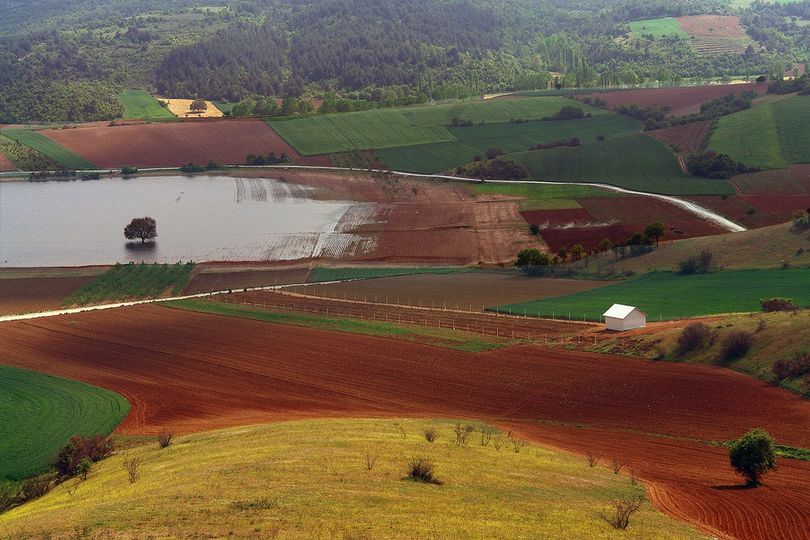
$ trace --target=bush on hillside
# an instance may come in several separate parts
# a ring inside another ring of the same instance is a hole
[[[89,469],[86,463],[97,462],[111,455],[114,449],[114,444],[111,438],[97,434],[90,436],[74,435],[60,451],[53,464],[59,476],[64,477],[74,476],[81,473],[86,473]]]
[[[721,154],[711,151],[707,151],[689,156],[686,163],[688,171],[694,175],[714,179],[727,179],[736,175],[748,172],[754,172],[760,169],[746,167],[745,165],[732,159],[727,154]]]
[[[793,223],[792,228],[796,231],[801,231],[805,230],[810,229],[810,211],[801,211],[796,213],[793,217]]]
[[[442,483],[435,475],[435,471],[433,463],[429,459],[422,457],[416,457],[409,460],[406,467],[406,479],[429,484],[441,485]]]
[[[640,509],[642,502],[639,498],[631,501],[617,501],[615,502],[611,512],[602,514],[602,518],[611,525],[614,529],[625,530],[628,528],[631,516]]]
[[[804,351],[800,352],[795,352],[792,358],[786,359],[778,359],[772,366],[772,371],[778,381],[780,381],[791,378],[795,378],[806,374],[810,374],[810,353]]]
[[[798,307],[791,298],[777,297],[761,299],[760,304],[763,312],[795,311],[799,309]]]
[[[676,353],[679,355],[684,355],[692,351],[705,347],[713,342],[715,338],[714,332],[704,323],[692,323],[685,327],[682,331],[677,340]]]
[[[511,160],[507,160],[499,157],[493,160],[484,162],[479,161],[475,163],[467,170],[467,175],[482,179],[523,179],[528,177],[529,173],[526,167],[518,164]]]
[[[698,255],[691,257],[680,262],[679,265],[679,273],[683,275],[704,274],[712,270],[714,266],[714,258],[712,252],[705,250]]]
[[[739,359],[746,355],[750,349],[753,343],[753,338],[750,333],[742,331],[737,331],[728,334],[722,338],[720,356],[721,360],[728,361]]]
[[[556,113],[550,117],[545,117],[541,120],[547,121],[552,120],[568,120],[584,118],[585,114],[582,108],[572,105],[565,105]]]

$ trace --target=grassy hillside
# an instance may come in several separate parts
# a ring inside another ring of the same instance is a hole
[[[515,119],[537,119],[555,114],[563,105],[571,104],[570,100],[558,97],[543,97],[509,100],[479,101],[397,109],[382,109],[348,113],[331,114],[269,121],[270,126],[301,154],[310,155],[343,152],[354,150],[377,149],[452,141],[456,141],[456,136],[447,129],[455,118],[476,123],[503,123]],[[603,111],[585,107],[592,114],[608,114]]]
[[[163,264],[140,264],[117,265],[106,271],[93,281],[75,292],[65,299],[64,305],[80,305],[115,301],[119,300],[158,297],[170,290],[172,294],[179,294],[190,278],[194,265],[190,263],[184,264],[178,263],[173,265]]]
[[[129,403],[122,396],[106,390],[74,381],[66,380],[16,368],[0,365],[0,479],[20,479],[42,472],[47,469],[58,451],[73,434],[90,435],[96,433],[108,434],[120,423],[129,411]]]
[[[754,270],[724,271],[700,275],[684,276],[669,272],[653,273],[610,286],[590,290],[572,295],[498,307],[497,311],[538,316],[552,316],[576,319],[601,320],[601,314],[614,303],[634,305],[646,312],[650,321],[726,313],[760,311],[759,299],[771,297],[791,297],[801,306],[810,304],[810,269],[788,269],[784,270]]]
[[[457,128],[449,128],[450,133],[458,140],[449,142],[389,148],[377,152],[380,161],[394,170],[410,172],[433,173],[453,168],[471,162],[476,155],[483,156],[489,148],[499,148],[508,153],[526,151],[534,144],[547,144],[563,139],[568,140],[575,136],[584,142],[595,141],[598,135],[613,137],[638,132],[641,127],[639,123],[627,117],[610,114],[604,114],[593,117],[567,121],[488,124]]]
[[[2,135],[7,138],[18,142],[29,147],[53,160],[68,169],[95,169],[95,165],[85,159],[67,148],[49,139],[37,131],[27,130],[3,130]]]
[[[506,155],[506,159],[511,159],[525,166],[533,179],[567,182],[591,182],[606,183],[634,190],[668,194],[731,194],[734,190],[727,182],[688,176],[683,173],[674,154],[662,144],[654,139],[640,134],[620,137],[599,142],[590,142],[577,147],[565,147]]]
[[[810,162],[810,141],[806,135],[807,126],[810,122],[810,96],[796,96],[785,100],[764,102],[747,110],[719,118],[716,130],[710,136],[708,147],[717,152],[726,154],[750,167],[769,168],[783,168],[792,163]]]
[[[160,105],[158,101],[145,90],[130,89],[122,92],[119,96],[119,100],[124,108],[123,119],[140,119],[152,121],[171,120],[177,119],[168,109]]]
[[[695,531],[644,504],[626,531],[614,531],[599,515],[615,500],[644,497],[644,489],[602,467],[590,468],[584,458],[528,445],[516,453],[505,435],[498,432],[488,446],[479,445],[480,433],[474,433],[466,446],[456,446],[451,421],[382,420],[329,420],[294,422],[230,429],[179,438],[171,447],[161,450],[154,444],[120,453],[98,464],[87,481],[80,483],[72,495],[67,493],[68,484],[60,486],[43,498],[0,516],[0,537],[24,538],[82,531],[89,536],[162,537],[281,537],[380,538],[384,537],[543,538],[701,538]],[[403,480],[407,459],[421,456],[433,461],[441,486]],[[135,484],[128,481],[123,461],[134,458],[141,459],[140,477]],[[422,434],[428,426],[438,430],[439,438],[431,445]]]
[[[639,37],[651,34],[657,39],[669,36],[675,36],[684,38],[688,37],[687,33],[683,30],[678,20],[671,17],[652,19],[633,21],[628,24],[634,37]]]
[[[729,315],[707,323],[717,335],[711,344],[683,355],[677,354],[677,341],[682,331],[682,327],[647,328],[645,332],[632,337],[632,344],[628,347],[627,338],[618,337],[602,342],[594,349],[603,352],[660,358],[662,351],[665,359],[708,364],[720,364],[771,383],[776,383],[771,367],[778,359],[791,359],[794,353],[808,351],[806,330],[810,324],[810,311],[795,313],[761,313],[754,317],[747,314]],[[751,351],[742,358],[730,362],[720,361],[720,346],[725,335],[739,331],[751,333],[753,337]],[[801,376],[781,381],[780,385],[787,389],[810,397],[810,379]]]

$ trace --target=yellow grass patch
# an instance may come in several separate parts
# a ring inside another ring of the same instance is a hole
[[[160,101],[167,102],[168,109],[179,118],[211,118],[222,117],[223,113],[210,101],[206,101],[207,109],[201,112],[191,112],[190,107],[193,101],[189,99],[181,99],[158,97]]]

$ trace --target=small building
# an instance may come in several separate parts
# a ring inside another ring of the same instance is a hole
[[[624,331],[638,328],[642,328],[646,326],[647,315],[641,310],[636,307],[619,304],[615,304],[603,314],[607,330],[618,331]]]

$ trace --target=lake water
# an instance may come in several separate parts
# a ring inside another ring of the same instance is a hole
[[[337,257],[370,249],[369,240],[346,232],[355,226],[370,221],[374,211],[373,205],[346,201],[316,201],[308,197],[308,187],[268,179],[205,176],[175,177],[118,178],[93,181],[0,183],[0,266],[65,266],[107,264],[118,262],[241,261],[289,260],[317,256]],[[158,238],[144,245],[124,239],[123,230],[133,217],[153,216],[157,223]]]

